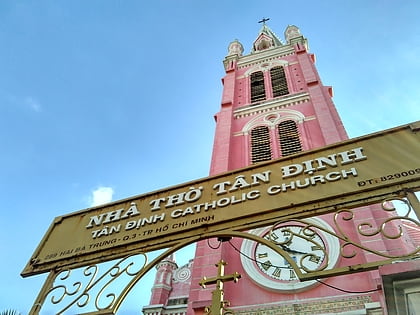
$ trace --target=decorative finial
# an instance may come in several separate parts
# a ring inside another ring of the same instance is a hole
[[[265,24],[265,22],[271,19],[269,18],[264,18],[259,21],[257,22],[259,23],[263,23],[264,26]]]
[[[226,308],[226,306],[229,306],[229,302],[224,299],[224,282],[233,281],[237,283],[241,276],[238,272],[230,275],[224,275],[224,268],[227,263],[221,259],[215,266],[218,267],[218,276],[210,278],[203,277],[199,284],[202,288],[206,288],[206,285],[211,284],[216,284],[216,289],[212,293],[212,305],[208,307],[205,307],[205,315],[221,315],[234,314],[231,310]]]

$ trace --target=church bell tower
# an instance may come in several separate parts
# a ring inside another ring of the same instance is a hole
[[[228,45],[228,52],[223,62],[225,72],[220,110],[215,116],[216,126],[210,172],[210,176],[275,159],[287,158],[293,159],[294,154],[346,140],[347,135],[332,99],[333,95],[332,88],[323,84],[315,66],[315,55],[309,52],[308,41],[294,24],[286,27],[283,41],[264,23],[268,20],[263,18],[261,28],[248,54],[244,54],[244,46],[236,39]],[[162,311],[152,311],[152,305],[145,308],[150,310],[147,314],[172,314],[169,301],[181,301],[186,304],[178,305],[176,314],[198,315],[205,314],[207,306],[212,305],[212,286],[200,287],[201,279],[214,275],[215,265],[220,261],[227,262],[226,273],[232,274],[238,272],[243,276],[238,283],[228,282],[224,283],[224,297],[230,304],[229,308],[236,314],[382,314],[384,302],[380,276],[376,270],[328,278],[323,280],[299,281],[290,265],[279,255],[272,257],[272,253],[266,248],[248,240],[234,238],[230,239],[210,239],[197,242],[194,260],[183,269],[188,273],[188,281],[183,284],[182,291],[163,286],[156,277],[155,287],[160,290],[154,293],[152,303],[159,304]],[[313,235],[315,239],[328,247],[329,267],[343,266],[339,240]],[[369,221],[374,226],[385,218],[379,206],[373,205],[357,209],[365,221]],[[386,252],[396,251],[405,246],[403,243],[394,245],[379,235],[368,239],[376,250]],[[324,215],[306,220],[334,232],[332,215]],[[305,250],[305,244],[295,244],[302,247],[283,247],[295,261],[309,250],[316,251],[313,247]],[[364,240],[355,232],[357,223],[353,222],[348,226],[339,229],[362,244]],[[350,258],[352,266],[374,260],[366,253]],[[248,231],[262,237],[274,232],[267,227]],[[311,256],[314,267],[322,262],[323,258],[320,254]],[[302,227],[290,224],[287,230],[301,233]],[[280,237],[285,230],[274,231]],[[162,272],[178,272],[162,268]]]
[[[315,65],[315,55],[309,52],[307,39],[302,35],[299,28],[293,25],[286,26],[283,42],[265,23],[265,19],[249,54],[244,54],[243,45],[236,39],[228,45],[228,53],[223,62],[225,71],[220,111],[215,115],[216,125],[210,175],[214,175],[270,160],[292,156],[293,154],[346,140],[347,135],[332,99],[333,95],[332,87],[323,85]],[[326,284],[342,288],[340,291],[313,281],[299,284],[291,270],[284,270],[260,263],[260,271],[249,260],[267,260],[265,251],[244,253],[250,245],[239,239],[233,239],[228,242],[217,243],[221,240],[211,240],[198,242],[194,259],[187,314],[203,314],[205,306],[211,304],[211,288],[201,289],[198,284],[201,279],[214,273],[214,264],[222,259],[228,263],[226,269],[229,273],[237,271],[243,276],[237,284],[225,283],[225,297],[236,314],[321,314],[323,309],[340,313],[351,310],[366,311],[366,304],[378,308],[380,298],[376,292],[379,281],[372,272],[326,280]],[[365,208],[366,216],[375,216],[373,209]],[[317,219],[328,225],[330,218],[323,216]],[[329,245],[338,251],[338,243]],[[385,246],[382,240],[378,240],[381,246]]]
[[[315,67],[315,55],[308,52],[308,43],[296,26],[288,26],[285,32],[285,44],[274,34],[267,25],[263,24],[258,36],[254,42],[250,54],[243,55],[243,45],[236,40],[229,44],[228,54],[223,62],[226,74],[222,81],[224,86],[220,112],[216,114],[216,131],[210,175],[281,157],[301,151],[319,147],[344,140],[347,136],[332,100],[332,88],[323,85]]]

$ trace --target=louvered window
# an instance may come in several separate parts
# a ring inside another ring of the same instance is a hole
[[[267,161],[272,159],[271,145],[270,140],[269,128],[266,126],[260,126],[251,130],[251,159],[252,163],[256,163],[262,161]]]
[[[281,122],[278,126],[278,132],[280,145],[281,155],[286,156],[302,151],[301,141],[300,138],[299,131],[295,122],[291,120]]]
[[[266,96],[264,82],[264,77],[263,72],[259,71],[251,74],[251,103],[253,103],[267,99],[266,98]]]
[[[289,94],[286,77],[285,75],[284,68],[280,66],[279,66],[271,69],[270,68],[271,81],[272,87],[273,97],[276,97]]]

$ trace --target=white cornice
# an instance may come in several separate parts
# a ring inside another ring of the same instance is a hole
[[[172,287],[168,285],[164,284],[155,284],[153,287],[153,289],[164,289],[170,291],[172,290]]]
[[[304,92],[285,96],[268,101],[264,101],[262,104],[249,105],[236,109],[233,114],[235,119],[239,119],[239,118],[251,116],[262,113],[283,108],[302,103],[307,102],[311,99],[308,92]]]
[[[293,46],[287,45],[288,46],[283,46],[275,48],[268,49],[262,52],[254,53],[241,57],[238,61],[237,66],[239,69],[247,67],[264,62],[267,62],[271,60],[290,55],[293,55],[295,52]]]

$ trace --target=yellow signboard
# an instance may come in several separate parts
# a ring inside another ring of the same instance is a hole
[[[58,267],[84,265],[120,257],[139,250],[148,251],[167,247],[178,240],[205,235],[207,231],[221,231],[227,228],[245,229],[259,227],[279,219],[310,216],[326,213],[338,206],[357,205],[360,200],[377,201],[390,191],[419,188],[420,184],[420,121],[412,124],[353,139],[319,149],[301,153],[290,157],[259,164],[254,166],[141,195],[58,217],[54,221],[22,273],[23,276],[46,272]]]

